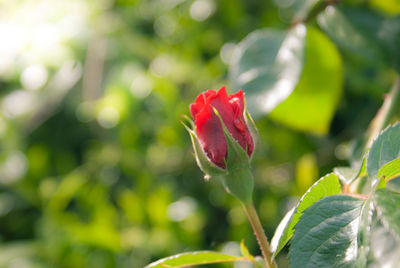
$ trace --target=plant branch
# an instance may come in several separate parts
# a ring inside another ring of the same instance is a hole
[[[253,202],[247,203],[249,204],[242,203],[244,209],[247,215],[251,225],[256,237],[262,253],[264,257],[267,267],[268,268],[275,268],[277,267],[275,263],[272,259],[272,254],[271,249],[269,243],[262,226],[256,210],[254,206]]]
[[[379,134],[381,130],[382,130],[389,124],[391,119],[395,113],[400,104],[400,75],[397,75],[394,83],[389,93],[385,96],[383,105],[379,110],[377,114],[371,123],[368,133],[368,140],[366,144],[366,149],[370,147],[373,141]]]

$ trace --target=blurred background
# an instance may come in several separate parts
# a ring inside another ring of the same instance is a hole
[[[141,267],[160,258],[185,251],[200,250],[216,250],[234,254],[239,254],[239,243],[243,238],[252,253],[259,254],[253,234],[239,203],[225,193],[217,181],[203,182],[203,175],[194,161],[189,136],[179,122],[182,114],[189,114],[188,106],[201,91],[226,85],[231,93],[227,76],[234,46],[252,31],[265,27],[286,28],[291,24],[291,1],[221,0],[16,0],[12,1],[0,0],[0,267]],[[256,180],[255,202],[269,239],[282,217],[313,182],[337,165],[346,165],[352,139],[362,135],[382,103],[382,97],[392,83],[393,73],[375,62],[366,61],[356,57],[347,57],[345,61],[343,93],[327,134],[318,135],[297,131],[264,117],[257,120],[261,138],[261,145],[253,164]],[[388,17],[398,2],[392,1],[348,1],[350,5],[362,3]],[[288,266],[284,252],[277,258],[282,267]]]

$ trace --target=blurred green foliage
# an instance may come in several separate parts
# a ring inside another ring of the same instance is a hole
[[[291,8],[282,1],[198,0],[104,0],[98,1],[64,0],[60,1],[42,0],[6,1],[0,2],[0,229],[0,267],[141,267],[154,260],[183,251],[206,249],[240,253],[239,242],[243,239],[253,253],[259,253],[250,227],[238,202],[226,194],[216,181],[204,182],[192,156],[190,139],[179,121],[199,92],[209,88],[217,89],[227,83],[228,66],[234,46],[250,32],[263,27],[284,28],[290,26]],[[338,165],[346,165],[351,145],[350,140],[363,134],[382,102],[382,95],[388,91],[394,76],[393,72],[378,62],[366,60],[346,50],[341,50],[345,67],[343,92],[327,134],[319,136],[293,130],[277,123],[264,116],[257,121],[262,141],[253,163],[256,181],[256,205],[267,233],[271,237],[276,226],[287,211],[312,183]],[[387,17],[399,10],[399,2],[394,1],[371,1],[362,7]],[[283,254],[278,260],[284,267],[286,261]],[[359,5],[361,1],[348,1],[347,5]],[[313,67],[311,63],[307,71],[312,77]]]

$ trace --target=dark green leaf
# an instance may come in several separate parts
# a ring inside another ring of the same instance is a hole
[[[275,257],[282,248],[283,248],[293,235],[295,226],[298,222],[302,215],[305,210],[319,200],[326,196],[339,194],[341,190],[340,185],[338,178],[335,174],[328,174],[322,178],[312,185],[309,189],[303,196],[295,208],[289,212],[287,214],[277,228],[273,238],[272,237],[271,246]]]
[[[358,243],[357,242],[360,218],[363,201],[353,197],[340,195],[326,197],[307,209],[296,226],[296,230],[292,240],[289,255],[291,267],[355,267],[357,260]]]
[[[400,194],[387,189],[378,189],[375,194],[375,198],[376,206],[378,213],[384,225],[394,232],[400,237]]]
[[[305,20],[310,12],[317,6],[318,6],[318,2],[323,2],[320,0],[293,0],[289,1],[276,1],[277,6],[279,7],[281,11],[284,15],[282,19],[285,21],[292,21],[292,23],[294,23]]]
[[[234,54],[230,70],[230,80],[235,90],[242,88],[246,93],[249,111],[254,117],[258,117],[263,114],[270,112],[277,105],[290,95],[296,86],[301,74],[303,64],[304,44],[306,29],[304,25],[299,25],[288,31],[269,29],[258,30],[248,35],[237,47]]]
[[[237,257],[224,254],[216,252],[206,251],[199,251],[197,252],[192,252],[184,253],[168,257],[149,264],[146,268],[166,268],[166,267],[170,268],[175,267],[185,267],[194,265],[207,264],[229,262],[243,261],[248,260],[244,257]]]
[[[330,122],[338,104],[342,91],[342,63],[340,55],[333,43],[323,34],[315,28],[307,27],[307,32],[305,54],[305,65],[300,79],[296,87],[290,96],[275,108],[270,115],[271,118],[292,128],[317,134],[324,134],[329,130]]]
[[[400,125],[398,122],[396,125],[390,126],[380,133],[380,134],[374,141],[369,151],[367,159],[367,172],[369,176],[372,180],[375,180],[380,169],[386,164],[394,159],[399,158],[400,152]]]
[[[318,17],[318,22],[321,27],[331,38],[337,44],[349,52],[360,56],[371,61],[380,61],[384,56],[384,52],[377,39],[377,35],[380,26],[383,20],[380,16],[365,9],[357,8],[351,8],[343,6],[335,7],[330,6],[322,13]]]

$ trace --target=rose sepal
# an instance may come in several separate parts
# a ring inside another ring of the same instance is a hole
[[[205,180],[209,180],[212,177],[217,177],[222,176],[227,174],[226,170],[221,168],[212,162],[211,162],[206,153],[203,149],[196,134],[194,130],[194,123],[191,119],[186,116],[183,117],[189,122],[189,123],[191,127],[190,127],[185,123],[181,121],[181,122],[189,134],[191,138],[192,143],[195,157],[197,163],[200,169],[204,172],[205,176],[204,175]]]
[[[252,198],[254,187],[254,181],[250,165],[250,158],[247,153],[233,137],[230,133],[217,110],[213,106],[213,111],[219,119],[223,129],[225,136],[228,149],[228,154],[226,162],[225,160],[226,168],[226,173],[224,176],[220,176],[222,183],[227,191],[234,196],[244,203],[248,204],[252,202]]]
[[[244,107],[244,119],[250,133],[252,137],[254,146],[253,152],[251,156],[250,157],[250,161],[258,148],[260,139],[260,138],[258,130],[254,121],[247,109],[247,104],[245,100]]]

